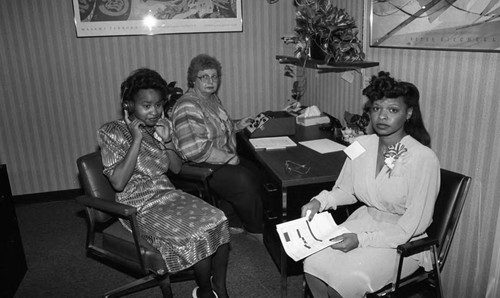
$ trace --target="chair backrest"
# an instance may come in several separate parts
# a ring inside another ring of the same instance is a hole
[[[441,184],[439,193],[435,204],[435,208],[433,216],[433,221],[431,225],[427,230],[428,236],[437,239],[439,244],[438,251],[438,261],[441,270],[449,250],[458,222],[469,189],[471,178],[467,176],[447,170],[441,168]]]
[[[86,195],[97,198],[109,201],[115,201],[116,193],[106,176],[104,176],[103,171],[102,159],[101,156],[100,151],[97,151],[83,156],[77,159],[77,164],[82,187]],[[99,222],[103,222],[108,221],[111,217],[105,213],[94,210],[94,219]]]

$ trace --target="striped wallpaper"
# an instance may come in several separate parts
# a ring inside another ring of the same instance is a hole
[[[293,0],[282,0],[272,5],[264,0],[243,0],[243,33],[223,33],[77,38],[74,27],[71,0],[36,1],[32,0],[2,1],[0,12],[0,83],[2,94],[0,114],[0,162],[7,164],[14,195],[78,188],[75,159],[96,148],[95,131],[102,123],[119,117],[118,86],[131,70],[143,66],[154,68],[164,75],[168,81],[176,80],[181,87],[186,87],[185,71],[191,57],[202,52],[218,56],[223,66],[223,83],[220,94],[225,105],[234,117],[253,115],[263,110],[282,108],[290,94],[291,81],[283,76],[283,66],[276,63],[275,54],[291,53],[282,43],[279,37],[292,32],[294,24]],[[499,147],[500,115],[498,95],[500,91],[500,58],[498,53],[485,53],[371,48],[365,45],[367,60],[379,62],[381,66],[354,73],[352,83],[341,73],[320,74],[308,69],[308,89],[303,103],[315,105],[341,119],[344,111],[360,111],[363,101],[361,93],[364,79],[381,70],[389,71],[397,78],[414,82],[420,90],[423,115],[433,140],[432,146],[441,160],[442,167],[472,176],[473,182],[446,264],[443,276],[446,297],[497,297],[500,277],[500,223],[499,218],[500,198]],[[364,4],[362,0],[337,0],[338,6],[344,8],[358,20],[358,25],[363,28]]]
[[[131,71],[139,67],[148,67],[158,70],[169,81],[178,81],[178,86],[187,89],[186,72],[190,59],[201,52],[216,56],[221,62],[223,67],[223,78],[220,97],[234,118],[257,114],[263,110],[282,108],[291,92],[291,80],[284,77],[283,66],[276,62],[275,55],[286,51],[280,37],[292,31],[294,20],[293,7],[284,1],[270,6],[265,0],[254,1],[246,0],[242,1],[243,21],[243,32],[229,33],[219,33],[77,38],[74,27],[72,2],[68,0],[37,1],[33,0],[12,1],[2,1],[0,12],[0,81],[2,93],[2,108],[0,112],[0,137],[1,143],[0,162],[7,164],[14,195],[78,188],[75,161],[77,157],[95,149],[97,144],[95,132],[100,125],[119,116],[119,85]]]
[[[500,81],[500,53],[485,53],[371,48],[365,45],[366,60],[380,62],[380,67],[367,69],[365,73],[367,78],[381,70],[388,71],[397,78],[415,83],[421,93],[421,106],[425,123],[432,137],[432,146],[440,159],[443,168],[461,172],[472,177],[472,186],[444,269],[443,280],[446,297],[500,297],[500,232],[499,228],[500,190],[500,111],[499,107]],[[353,83],[348,82],[342,78],[342,74],[318,74],[310,69],[308,73],[309,81],[305,102],[316,104],[322,109],[341,119],[344,111],[359,112],[364,102],[361,93],[363,82],[362,73],[355,73]],[[337,5],[345,9],[358,20],[358,25],[363,23],[364,3],[360,0],[339,0]]]

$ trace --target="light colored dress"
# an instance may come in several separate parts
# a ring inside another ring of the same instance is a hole
[[[321,210],[335,209],[340,205],[352,204],[358,200],[366,204],[354,212],[342,225],[358,236],[359,247],[346,253],[329,248],[323,250],[305,259],[304,264],[304,271],[324,281],[344,297],[362,297],[367,293],[377,290],[393,280],[397,257],[396,247],[410,240],[425,237],[425,231],[432,221],[434,205],[440,187],[440,164],[434,152],[410,136],[406,136],[399,142],[408,150],[397,159],[391,171],[386,164],[377,175],[376,166],[379,139],[377,135],[361,136],[356,140],[367,150],[353,160],[347,159],[336,183],[331,191],[323,191],[315,198],[321,202]],[[421,265],[428,270],[432,267],[429,253],[425,252],[414,256],[404,264],[403,276],[408,275]]]
[[[176,272],[190,267],[199,261],[215,253],[219,246],[228,243],[230,239],[227,220],[223,212],[200,199],[175,188],[166,175],[170,162],[164,148],[153,136],[154,130],[149,133],[143,131],[143,137],[136,165],[132,176],[122,192],[117,193],[117,201],[138,208],[137,220],[143,237],[156,248],[160,251],[169,271]],[[105,175],[110,176],[116,166],[123,160],[131,145],[133,138],[127,126],[123,120],[117,120],[103,125],[98,131],[98,140],[101,151]],[[127,225],[122,220],[122,224],[128,229]]]

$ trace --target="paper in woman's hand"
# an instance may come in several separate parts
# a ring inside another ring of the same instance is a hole
[[[335,222],[330,213],[326,212],[322,212],[315,215],[311,221],[307,220],[307,217],[304,217],[277,225],[276,227],[281,241],[286,253],[295,261],[298,261],[337,242],[329,240],[350,231],[343,227],[339,227]]]

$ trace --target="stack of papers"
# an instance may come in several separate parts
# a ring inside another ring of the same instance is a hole
[[[281,136],[283,137],[279,137],[257,138],[253,138],[249,139],[250,142],[256,150],[263,149],[270,150],[281,149],[285,149],[289,147],[297,146],[297,144],[290,139],[290,138],[286,136]]]
[[[330,213],[326,212],[322,212],[315,215],[313,220],[309,221],[305,216],[301,218],[277,225],[276,227],[281,241],[287,255],[291,257],[294,261],[298,261],[337,242],[330,240],[345,233],[349,233],[348,229],[344,227],[339,227],[335,222]]]
[[[333,141],[329,139],[323,138],[325,139],[320,139],[308,141],[300,142],[299,143],[322,154],[327,153],[344,150],[347,147],[343,145]]]

